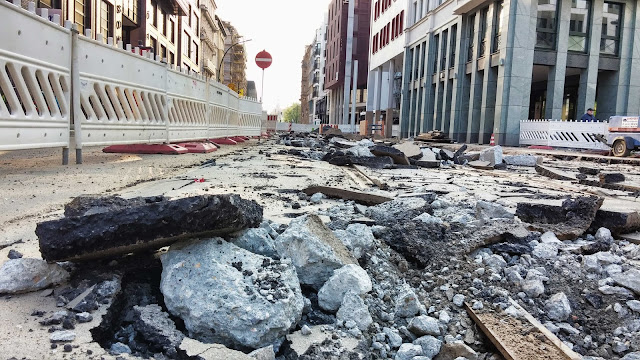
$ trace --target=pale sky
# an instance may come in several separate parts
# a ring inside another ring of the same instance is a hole
[[[272,65],[264,71],[264,85],[263,110],[271,112],[278,104],[282,110],[294,103],[299,102],[301,86],[301,64],[304,54],[305,46],[311,44],[315,37],[315,31],[322,25],[324,13],[327,11],[330,0],[215,0],[218,8],[216,13],[222,20],[231,22],[245,39],[253,39],[246,43],[247,55],[247,79],[255,81],[259,99],[261,95],[262,71],[255,63],[256,54],[264,49],[271,54],[273,59]]]

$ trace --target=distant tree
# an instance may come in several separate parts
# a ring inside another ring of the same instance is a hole
[[[283,122],[297,123],[300,121],[301,113],[301,107],[300,103],[294,103],[294,104],[285,109],[283,115]]]

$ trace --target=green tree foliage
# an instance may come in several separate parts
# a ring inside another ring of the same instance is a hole
[[[294,104],[285,109],[283,115],[283,122],[297,123],[300,121],[301,113],[301,107],[300,103],[294,103]]]

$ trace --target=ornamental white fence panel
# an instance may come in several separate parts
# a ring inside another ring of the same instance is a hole
[[[608,122],[563,121],[561,120],[520,120],[520,145],[534,145],[567,148],[599,150],[610,150],[609,146],[597,140],[596,135],[608,135]]]
[[[0,1],[0,17],[3,29],[0,42],[0,150],[15,150],[48,147],[68,147],[70,139],[70,82],[71,44],[70,37],[71,31],[49,21],[46,11],[39,17],[8,2]],[[60,24],[59,15],[53,18]],[[31,9],[36,10],[32,3]]]
[[[19,0],[14,4],[0,0],[0,14],[5,30],[0,46],[0,150],[12,150],[47,147],[64,147],[63,162],[66,163],[67,149],[75,143],[78,164],[81,162],[81,149],[86,146],[183,142],[233,136],[260,136],[264,121],[261,103],[252,98],[241,98],[229,88],[211,79],[170,68],[158,58],[154,59],[150,53],[121,43],[115,44],[110,37],[105,44],[100,36],[95,40],[78,34],[73,30],[70,22],[65,22],[66,28],[59,26],[60,20],[56,15],[50,20],[46,11],[42,11],[41,17],[35,14],[35,5],[30,2],[28,10],[21,9]]]

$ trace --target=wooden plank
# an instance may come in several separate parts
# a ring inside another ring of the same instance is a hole
[[[469,315],[478,326],[505,358],[507,360],[517,360],[514,356],[503,344],[496,336],[493,331],[488,328],[478,317],[477,315],[467,303],[465,303],[464,306],[466,310]]]
[[[351,200],[364,205],[372,206],[393,200],[392,198],[368,193],[359,192],[337,188],[322,186],[312,186],[303,190],[304,193],[310,196],[316,193],[322,193],[331,198],[338,198],[346,200]]]
[[[505,314],[499,314],[491,312],[486,312],[479,314],[473,311],[469,305],[465,303],[465,308],[468,314],[507,360],[522,360],[536,358],[541,358],[555,360],[574,360],[583,359],[580,355],[572,351],[553,334],[514,301],[510,298],[510,302],[523,316],[524,320],[515,318]],[[533,333],[530,329],[534,329]]]
[[[566,345],[556,336],[543,325],[528,312],[523,308],[513,299],[509,298],[510,303],[519,311],[523,314],[526,319],[543,334],[546,338],[563,352],[569,359],[574,360],[581,360],[582,356],[572,350]]]

